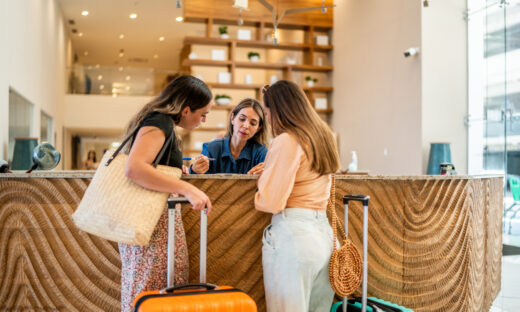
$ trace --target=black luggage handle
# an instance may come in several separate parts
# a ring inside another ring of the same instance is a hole
[[[171,197],[169,198],[168,199],[168,208],[170,209],[174,209],[177,203],[178,204],[187,204],[191,203],[185,198],[183,197]]]
[[[170,293],[175,291],[176,290],[185,289],[200,288],[204,288],[207,290],[213,290],[217,288],[218,286],[213,284],[207,283],[190,283],[186,284],[183,284],[175,286],[168,287],[161,290],[160,293]]]
[[[370,196],[362,194],[349,194],[343,196],[343,202],[344,204],[348,204],[349,201],[359,201],[363,203],[363,205],[368,205],[368,204],[370,197]]]

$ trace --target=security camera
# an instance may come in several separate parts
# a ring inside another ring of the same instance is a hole
[[[404,56],[407,57],[413,56],[419,52],[419,48],[417,47],[412,47],[408,49],[404,52]]]

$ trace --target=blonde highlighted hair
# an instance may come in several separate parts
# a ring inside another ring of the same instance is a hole
[[[294,136],[300,144],[311,164],[311,170],[321,175],[334,173],[340,169],[340,161],[337,146],[332,132],[329,126],[320,118],[299,86],[292,82],[284,80],[281,80],[265,89],[263,98],[265,107],[269,109],[271,128],[274,137],[286,132]]]

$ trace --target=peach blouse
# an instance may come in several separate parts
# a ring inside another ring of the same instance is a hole
[[[281,212],[284,208],[304,208],[316,210],[326,210],[327,206],[327,202],[330,195],[331,179],[331,175],[320,175],[312,171],[308,160],[302,148],[294,137],[287,133],[283,133],[275,138],[270,145],[265,161],[265,168],[258,180],[258,190],[255,196],[255,208],[260,211],[276,214]]]

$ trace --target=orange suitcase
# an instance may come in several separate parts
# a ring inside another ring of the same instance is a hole
[[[200,283],[171,286],[161,290],[147,291],[143,292],[136,297],[134,301],[134,312],[156,312],[191,311],[203,312],[208,311],[216,312],[225,311],[257,312],[257,308],[254,300],[241,290],[228,286],[218,286],[206,283],[206,255],[207,233],[207,216],[205,211],[201,211],[200,230]],[[176,213],[181,213],[180,203],[189,203],[186,198],[168,198],[168,205],[169,212],[168,225],[168,264],[167,281],[168,285],[173,285],[174,279],[174,248],[175,237],[174,222]]]

